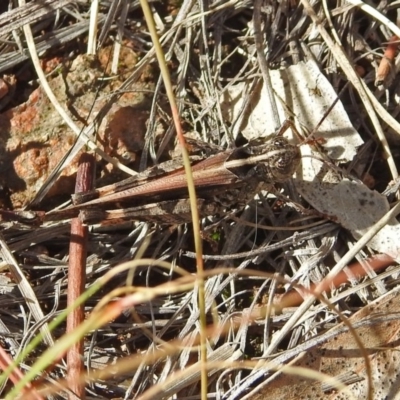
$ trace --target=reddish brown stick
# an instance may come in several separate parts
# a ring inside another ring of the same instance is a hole
[[[318,284],[314,284],[303,294],[307,295],[309,291],[312,293],[315,289],[315,288],[319,286],[319,294],[323,292],[323,291],[330,292],[332,287],[338,288],[341,285],[349,282],[349,275],[347,271],[342,271],[332,279],[329,280],[325,279]],[[277,302],[277,306],[280,310],[287,307],[296,307],[302,303],[304,299],[304,296],[296,290],[292,290],[282,296],[281,296]],[[364,262],[369,264],[370,268],[376,271],[388,266],[394,262],[393,258],[388,255],[380,254],[365,260]],[[361,263],[356,262],[347,267],[353,276],[362,277],[366,275],[365,268]]]
[[[395,35],[389,39],[387,47],[382,58],[376,74],[375,86],[378,86],[384,83],[388,76],[390,71],[393,67],[399,43],[399,38]]]
[[[69,264],[68,285],[67,302],[68,306],[72,305],[75,301],[82,293],[85,287],[85,277],[87,250],[88,228],[77,217],[71,220],[71,233],[69,255]],[[80,383],[79,377],[84,372],[83,353],[83,341],[80,341],[71,347],[67,354],[67,377],[69,384],[69,388],[75,395],[69,395],[69,400],[85,399],[85,386]],[[85,192],[93,189],[94,173],[94,157],[88,154],[82,154],[79,164],[75,189],[75,193]],[[71,332],[84,321],[84,307],[83,305],[69,314],[67,320],[67,333]]]

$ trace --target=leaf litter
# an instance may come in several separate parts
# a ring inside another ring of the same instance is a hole
[[[266,392],[272,394],[274,372],[259,365],[251,371],[241,368],[228,369],[241,358],[257,360],[270,355],[271,344],[284,354],[271,358],[281,365],[288,364],[305,350],[325,353],[333,337],[328,328],[339,323],[341,317],[318,301],[309,306],[299,321],[291,325],[290,320],[298,307],[283,309],[282,314],[273,315],[261,313],[264,306],[290,292],[299,279],[306,288],[321,281],[354,244],[391,208],[386,197],[364,184],[361,177],[343,168],[354,160],[363,142],[371,139],[364,109],[354,101],[354,93],[348,87],[342,103],[339,101],[314,133],[314,138],[323,138],[324,142],[301,145],[303,158],[292,184],[259,195],[248,208],[231,216],[210,218],[203,223],[205,233],[214,236],[204,244],[210,270],[221,266],[235,267],[235,273],[217,274],[206,281],[206,303],[219,323],[230,322],[231,328],[223,335],[217,328],[209,338],[208,358],[222,363],[210,371],[209,394],[218,394],[223,399],[242,398],[252,388],[261,396]],[[253,55],[252,2],[211,4],[210,16],[202,15],[194,2],[184,1],[180,9],[169,6],[175,20],[156,7],[153,11],[165,30],[165,51],[171,50],[173,67],[180,63],[175,78],[182,119],[192,136],[222,147],[231,146],[234,140],[249,140],[273,134],[264,87]],[[146,390],[159,384],[158,398],[180,398],[199,394],[198,361],[189,348],[199,331],[197,293],[190,290],[174,295],[165,294],[150,303],[134,307],[140,318],[138,322],[129,310],[94,333],[88,333],[85,342],[86,363],[97,370],[135,353],[144,354],[157,348],[159,341],[177,338],[187,347],[148,367],[146,365],[103,382],[96,382],[88,396],[130,398],[146,398]],[[128,6],[124,44],[140,56],[123,72],[118,83],[107,85],[97,76],[83,93],[72,93],[76,107],[70,107],[71,93],[66,96],[54,89],[63,86],[63,79],[48,75],[58,99],[80,127],[94,117],[88,114],[92,104],[95,114],[110,102],[111,112],[103,126],[109,128],[115,111],[115,125],[121,128],[116,139],[111,139],[114,149],[98,142],[109,155],[119,157],[131,169],[160,158],[157,148],[172,149],[171,118],[160,85],[156,85],[157,69],[143,20],[137,14],[137,5]],[[272,14],[278,19],[265,25],[275,65],[281,67],[270,71],[281,121],[293,117],[298,131],[307,138],[337,97],[333,88],[345,85],[333,53],[328,51],[306,12],[288,8],[288,4],[274,4],[273,14],[264,12],[265,22]],[[43,318],[50,319],[64,308],[68,258],[68,224],[56,224],[32,230],[28,225],[5,222],[2,268],[6,277],[11,265],[17,264],[34,290],[28,290],[14,277],[20,292],[14,289],[11,300],[6,290],[2,300],[3,312],[1,315],[4,346],[13,357],[21,344],[40,328],[34,324]],[[114,266],[136,256],[145,237],[151,237],[145,253],[147,258],[165,259],[194,273],[194,264],[189,257],[192,247],[191,231],[187,227],[163,227],[134,223],[111,229],[93,226],[87,262],[87,284],[90,285]],[[15,167],[18,157],[25,157],[18,163],[26,167],[29,160],[45,160],[41,177],[24,181],[30,195],[18,200],[13,207],[27,205],[70,146],[69,130],[60,122],[49,122],[44,112],[35,110],[41,118],[36,121],[30,116],[29,136],[38,132],[38,138],[22,136],[22,130],[15,132],[13,118],[21,118],[24,109],[11,107],[0,116],[6,120],[2,130],[2,166],[24,180],[26,173]],[[379,272],[366,267],[368,278],[352,275],[348,269],[350,283],[338,287],[325,296],[348,316],[355,315],[351,323],[362,322],[369,303],[376,299],[376,312],[380,313],[379,298],[384,306],[387,295],[397,301],[397,269]],[[34,26],[40,22],[42,30],[35,29],[37,49],[54,48],[54,40],[71,43],[88,28],[88,5],[54,1],[66,21],[78,12],[84,19],[49,29],[57,13],[49,13],[47,21],[35,12],[29,17]],[[385,42],[384,34],[370,42],[360,38],[351,21],[355,16],[369,22],[371,17],[356,8],[331,7],[334,28],[338,31],[347,53],[355,58],[352,41],[355,37],[367,53],[370,46],[378,47]],[[382,252],[398,259],[398,223],[394,218],[354,258],[362,260]],[[324,363],[304,363],[307,367],[340,378],[353,368],[356,375],[347,381],[348,388],[356,398],[369,393],[367,376],[352,367],[348,355],[340,351],[338,358],[342,364],[334,371]],[[150,265],[135,272],[135,286],[154,286],[174,277],[173,269],[168,273]],[[305,62],[296,62],[288,68],[279,41],[273,40],[277,33],[300,52]],[[12,187],[13,177],[2,176],[5,208],[11,208],[12,196],[21,196],[21,190]],[[3,45],[3,66],[9,69],[28,59]],[[86,311],[89,314],[100,298],[112,289],[126,286],[126,275],[117,276],[109,288],[87,302]],[[122,179],[108,163],[98,158],[100,182]],[[137,112],[129,113],[132,99],[128,93],[153,91]],[[283,396],[290,398],[289,386],[298,378],[284,374],[276,378]],[[285,284],[255,275],[242,275],[248,268],[279,275],[287,279]],[[118,21],[121,10],[102,5],[98,19],[100,28],[108,15]],[[49,193],[46,202],[37,203],[48,210],[67,199],[59,192]],[[393,390],[390,381],[376,380],[372,384],[376,392]],[[390,344],[392,337],[385,337],[380,330],[374,331],[380,341],[365,345],[374,347]],[[215,39],[205,47],[200,33],[204,25]],[[190,362],[196,367],[188,371],[188,379],[175,379],[173,373],[187,368]],[[285,29],[302,36],[302,47],[284,35]],[[128,126],[137,127],[138,118],[150,119],[139,134]],[[31,143],[61,152],[44,156]],[[377,180],[391,181],[372,166],[370,172]],[[126,145],[144,139],[143,153]],[[116,27],[108,23],[103,26],[110,30],[101,32],[102,38],[115,33]],[[352,115],[357,131],[349,121],[348,110],[357,107],[358,116]],[[60,146],[47,140],[56,130]],[[20,133],[20,146],[8,147]],[[5,253],[7,246],[15,254],[12,262]],[[365,57],[370,72],[375,60],[371,57]],[[378,364],[393,374],[390,362]],[[10,41],[12,28],[0,32]],[[125,95],[116,107],[114,94]],[[63,334],[63,326],[54,332],[54,339]],[[256,388],[261,379],[271,386]],[[286,332],[285,339],[275,343],[281,332]],[[311,60],[312,53],[320,55],[317,63]],[[378,354],[391,359],[393,351]],[[358,352],[358,345],[342,339]],[[323,393],[332,393],[332,387],[324,386]],[[367,329],[362,336],[370,339],[371,331]],[[60,368],[52,377],[64,375]],[[76,61],[80,51],[71,52]],[[16,116],[6,119],[12,109]],[[310,228],[308,223],[324,223]],[[300,389],[305,397],[309,388]],[[247,317],[261,312],[256,319]],[[69,192],[64,180],[61,187]],[[375,323],[386,324],[385,318]]]

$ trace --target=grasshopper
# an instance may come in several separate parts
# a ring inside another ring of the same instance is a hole
[[[205,158],[197,156],[193,158],[192,170],[197,196],[197,206],[202,217],[224,213],[231,208],[242,208],[260,191],[270,188],[273,184],[286,181],[293,175],[300,162],[300,151],[298,146],[292,145],[283,136],[277,136],[268,140],[257,139],[237,148],[218,152],[214,149],[208,152],[214,153]],[[114,224],[129,220],[138,220],[168,224],[179,224],[191,221],[190,204],[188,198],[187,181],[183,166],[176,168],[177,160],[162,163],[128,179],[88,192],[73,194],[73,205],[66,209],[34,214],[43,221],[58,221],[78,217],[86,224],[100,223],[104,225]]]
[[[192,171],[198,199],[197,204],[201,216],[219,214],[230,208],[240,208],[250,201],[256,193],[276,183],[288,180],[298,167],[300,160],[300,152],[298,147],[290,144],[284,137],[275,137],[266,141],[258,140],[241,147],[213,154],[207,158],[193,162]],[[152,168],[134,177],[88,192],[73,195],[74,205],[64,210],[47,213],[44,220],[55,220],[76,217],[78,213],[84,223],[113,223],[135,219],[167,224],[188,222],[191,218],[187,189],[187,182],[183,166],[169,172],[171,161]],[[136,204],[136,207],[120,207],[129,204]],[[117,205],[119,209],[111,209]]]

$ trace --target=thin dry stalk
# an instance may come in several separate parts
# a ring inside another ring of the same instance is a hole
[[[389,40],[383,56],[376,73],[375,86],[382,85],[388,77],[390,73],[394,66],[394,63],[397,52],[398,51],[399,39],[395,34]]]
[[[88,232],[88,227],[82,223],[78,217],[71,220],[71,237],[70,242],[67,305],[71,306],[84,291],[86,279],[86,267]],[[74,393],[69,395],[69,400],[81,399],[85,399],[85,386],[79,382],[79,377],[84,372],[83,353],[83,340],[72,345],[67,354],[67,371],[70,390]],[[75,193],[80,193],[93,189],[94,175],[94,157],[89,154],[85,153],[80,158],[75,190]],[[84,321],[84,305],[82,304],[69,314],[67,320],[67,333],[71,333]]]

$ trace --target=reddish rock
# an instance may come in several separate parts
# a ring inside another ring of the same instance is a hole
[[[27,102],[0,115],[0,187],[8,191],[13,208],[21,208],[29,203],[58,164],[74,143],[76,136],[67,126],[49,101],[42,89],[38,88],[32,92]],[[78,56],[72,64],[68,73],[58,74],[49,83],[58,100],[66,110],[70,111],[71,116],[79,127],[84,124],[92,110],[90,121],[104,103],[111,89],[100,80],[105,76],[93,57]],[[144,94],[134,96],[130,93],[113,106],[111,111],[102,123],[98,133],[101,147],[109,154],[126,164],[135,160],[136,152],[142,150],[148,112],[144,107]],[[61,176],[51,189],[48,196],[73,193],[77,161],[73,161],[63,172]],[[100,94],[97,90],[98,85],[104,85]],[[134,104],[140,102],[140,106]]]

